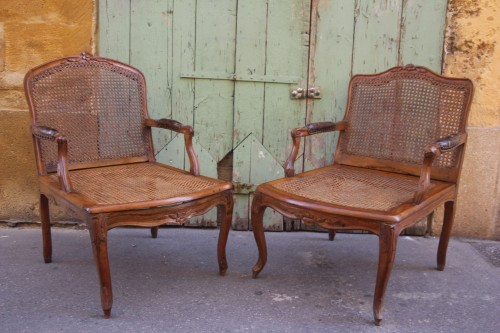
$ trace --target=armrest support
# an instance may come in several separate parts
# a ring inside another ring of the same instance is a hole
[[[192,142],[192,138],[194,134],[194,131],[192,127],[188,125],[184,125],[177,121],[170,119],[146,119],[145,122],[146,126],[167,129],[180,133],[184,135],[186,149],[190,163],[190,173],[197,177],[200,174],[199,169],[199,164],[198,159],[193,147]]]
[[[67,139],[55,129],[43,126],[32,125],[32,135],[39,139],[52,141],[57,143],[58,147],[58,154],[57,173],[61,189],[68,193],[72,191],[72,187],[71,182],[69,177],[68,162],[68,152]]]
[[[328,132],[345,130],[347,126],[347,122],[343,121],[339,122],[322,122],[312,123],[308,124],[304,127],[294,129],[291,131],[291,135],[293,143],[293,147],[291,152],[286,162],[285,169],[285,173],[286,177],[293,177],[295,174],[294,163],[299,151],[301,138],[320,133],[324,133]]]
[[[430,177],[432,164],[435,158],[439,157],[442,153],[446,152],[451,151],[464,144],[467,137],[467,133],[460,133],[452,135],[440,139],[433,144],[430,145],[425,148],[423,164],[421,169],[421,173],[418,186],[414,196],[414,204],[418,204],[422,202],[424,196],[428,190],[430,186]]]

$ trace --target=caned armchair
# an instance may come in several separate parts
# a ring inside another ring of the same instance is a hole
[[[168,119],[150,120],[147,109],[145,78],[139,70],[119,62],[82,53],[82,55],[58,59],[32,69],[26,74],[24,84],[32,121],[32,130],[40,192],[40,210],[43,240],[43,256],[46,264],[52,261],[51,228],[49,213],[49,197],[84,221],[88,227],[99,278],[102,308],[106,317],[110,316],[113,298],[107,247],[108,230],[120,226],[137,226],[151,228],[152,237],[157,238],[158,226],[168,223],[183,223],[191,217],[202,214],[216,206],[220,209],[222,219],[217,250],[219,270],[222,276],[227,268],[225,249],[232,216],[233,202],[230,183],[200,175],[198,161],[192,145],[193,127]],[[156,162],[153,149],[151,134],[152,126],[183,134],[190,165],[189,172]]]
[[[457,188],[466,137],[465,127],[473,93],[473,86],[470,80],[449,78],[438,75],[425,68],[409,65],[405,67],[395,67],[379,74],[353,76],[350,82],[346,114],[341,122],[314,123],[292,130],[293,148],[285,167],[285,178],[266,183],[257,187],[252,204],[252,226],[259,250],[259,258],[253,269],[253,276],[257,277],[266,263],[267,251],[262,221],[265,208],[270,207],[288,217],[319,225],[329,230],[330,241],[335,237],[335,230],[366,230],[379,236],[379,260],[373,304],[375,323],[381,325],[384,296],[394,261],[398,236],[404,229],[411,226],[434,211],[436,207],[444,203],[444,220],[437,253],[437,269],[444,270],[446,253],[454,217]],[[339,130],[339,139],[333,165],[328,166],[295,175],[294,164],[298,154],[302,137]]]

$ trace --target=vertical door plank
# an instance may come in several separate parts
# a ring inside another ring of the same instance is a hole
[[[232,178],[235,185],[235,190],[236,194],[234,196],[235,202],[233,220],[233,228],[237,230],[248,230],[249,226],[249,218],[251,203],[249,200],[249,195],[244,193],[242,194],[238,194],[242,184],[250,184],[251,160],[251,152],[252,144],[250,135],[242,141],[233,151],[233,173]]]
[[[99,46],[98,48],[100,56],[111,58],[125,63],[129,63],[130,42],[130,1],[118,0],[101,0],[99,3]]]
[[[402,27],[400,51],[400,63],[405,64],[412,63],[416,65],[420,65],[425,66],[439,73],[441,72],[442,56],[446,20],[447,0],[422,1],[408,0],[404,0],[403,5]]]
[[[312,19],[309,74],[309,87],[321,87],[322,99],[308,99],[307,122],[334,121],[340,121],[345,113],[347,97],[347,90],[351,72],[352,53],[354,26],[355,1],[331,0],[333,1],[315,1],[312,10]],[[304,168],[307,170],[332,164],[338,137],[338,133],[329,133],[312,136],[306,139]]]
[[[200,163],[200,173],[203,175],[214,178],[217,178],[217,161],[214,160],[210,153],[206,150],[197,137],[193,137],[193,147],[199,159]],[[216,208],[214,208],[203,215],[191,218],[187,224],[189,226],[217,227],[217,212]],[[186,160],[186,169],[190,168],[189,167],[189,162],[190,161]]]
[[[146,78],[148,99],[148,109],[150,117],[155,118],[171,118],[171,113],[170,98],[169,94],[171,85],[169,81],[168,64],[169,59],[167,56],[168,52],[171,47],[168,37],[171,29],[171,21],[168,20],[168,2],[160,0],[135,0],[131,2],[131,24],[130,43],[131,47],[130,58],[130,63],[142,71]],[[172,137],[171,131],[157,129],[153,129],[153,142],[156,154],[165,147]]]
[[[353,74],[366,73],[373,73],[382,71],[390,67],[397,65],[398,61],[400,30],[401,9],[402,5],[401,0],[357,0],[355,23],[355,33],[353,51],[353,61],[352,70]]]
[[[235,71],[236,75],[265,75],[266,56],[267,4],[267,0],[255,0],[253,1],[238,1],[237,18],[236,47],[236,58]],[[260,82],[240,82],[235,83],[234,118],[234,147],[238,146],[249,134],[252,134],[260,140],[262,140],[262,132],[264,100],[264,83]]]
[[[194,79],[181,78],[181,72],[194,72],[195,68],[196,19],[196,0],[178,0],[174,2],[173,17],[173,41],[172,52],[169,54],[172,58],[172,75],[173,79],[172,100],[172,118],[186,124],[194,125]]]
[[[235,82],[233,148],[234,146],[233,163],[233,182],[241,184],[250,184],[251,142],[247,140],[250,134],[262,140],[264,105],[264,89],[265,83],[259,82],[247,82],[240,81]],[[238,1],[237,16],[236,47],[236,58],[235,71],[236,75],[254,74],[259,75],[265,75],[267,27],[267,0],[259,0],[255,1]],[[236,194],[235,199],[233,229],[248,230],[251,202],[248,194]]]
[[[290,88],[305,87],[307,83],[307,74],[309,31],[309,19],[310,1],[304,0],[283,1],[279,0],[268,0],[266,66],[266,75],[295,76],[301,78],[297,84],[288,84],[266,83],[265,94],[265,108],[263,132],[263,144],[270,153],[283,165],[291,148],[290,129],[300,126],[305,125],[305,100],[295,100],[290,98]]]
[[[156,158],[159,162],[181,169],[185,169],[185,144],[184,135],[176,133],[168,143],[157,153]],[[189,170],[189,161],[187,161],[187,170]]]
[[[236,0],[206,0],[197,2],[196,15],[196,39],[195,70],[199,73],[225,73],[230,74],[234,73],[236,20]],[[225,80],[196,79],[195,86],[194,122],[198,137],[203,146],[207,149],[218,163],[226,154],[232,150],[233,124],[233,108],[234,82]]]
[[[254,137],[250,135],[251,143],[251,161],[250,184],[261,184],[275,179],[284,177],[284,169],[280,163],[276,161],[272,154]],[[283,216],[272,209],[267,209],[264,214],[264,226],[265,230],[281,231],[283,228]]]

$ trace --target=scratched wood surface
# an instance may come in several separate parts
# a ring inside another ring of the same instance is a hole
[[[99,4],[99,54],[130,63],[143,71],[147,80],[150,116],[172,118],[194,126],[196,139],[195,147],[200,158],[202,174],[217,177],[217,163],[228,154],[233,153],[233,181],[244,186],[236,186],[234,228],[248,228],[251,189],[260,183],[280,176],[291,145],[289,130],[309,122],[341,120],[344,114],[348,82],[352,74],[378,72],[399,64],[415,63],[440,72],[441,65],[447,1],[387,0],[293,0],[289,1],[273,0],[101,0]],[[297,172],[330,163],[333,158],[337,137],[336,133],[307,138],[296,164]],[[154,138],[157,160],[186,169],[188,165],[184,150],[182,137],[165,131],[155,131]],[[300,87],[306,88],[318,85],[322,92],[322,100],[290,100],[290,89]],[[265,227],[276,231],[282,227],[282,219],[269,212]],[[191,222],[195,224],[214,225],[214,212]]]

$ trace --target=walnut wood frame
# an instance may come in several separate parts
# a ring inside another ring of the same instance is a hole
[[[51,263],[52,256],[51,226],[49,208],[49,199],[73,213],[86,223],[89,231],[99,279],[102,308],[106,318],[110,317],[113,299],[107,245],[107,234],[110,229],[122,226],[137,226],[150,228],[153,239],[157,237],[158,227],[168,222],[183,224],[191,217],[203,214],[216,206],[222,219],[217,248],[217,255],[220,275],[224,275],[228,267],[225,250],[232,219],[233,203],[231,184],[221,180],[217,191],[205,190],[195,196],[184,196],[181,201],[168,199],[147,203],[125,203],[117,205],[99,205],[73,189],[69,170],[115,165],[121,165],[138,162],[160,164],[156,162],[152,148],[151,127],[163,128],[183,134],[185,139],[185,145],[190,164],[190,174],[200,178],[199,163],[192,145],[193,127],[168,119],[151,120],[147,114],[145,79],[140,71],[123,63],[82,53],[82,55],[55,60],[30,70],[25,76],[24,85],[32,121],[32,132],[40,190],[40,211],[43,241],[43,255],[45,263]],[[144,124],[143,124],[149,149],[145,156],[139,157],[69,164],[68,159],[68,145],[65,135],[56,129],[37,125],[36,108],[31,90],[33,77],[54,67],[70,63],[87,61],[104,62],[138,75],[144,81],[142,95]],[[57,183],[53,178],[42,160],[40,140],[48,140],[57,143],[58,160],[57,165]],[[176,169],[179,173],[186,173],[185,171]],[[166,168],[173,168],[162,164]]]
[[[253,277],[256,278],[265,266],[267,259],[267,249],[263,226],[263,216],[266,208],[271,208],[291,219],[300,219],[307,223],[314,223],[329,230],[329,240],[334,240],[336,230],[364,230],[379,236],[379,257],[373,305],[375,325],[381,325],[385,291],[394,262],[398,236],[404,229],[413,225],[433,212],[437,206],[444,204],[444,220],[437,253],[437,268],[442,271],[445,265],[447,248],[453,223],[458,179],[463,156],[463,150],[466,139],[465,121],[461,124],[460,133],[440,139],[426,148],[422,155],[423,161],[421,166],[407,165],[355,156],[346,156],[339,151],[343,133],[350,125],[345,119],[337,123],[329,122],[313,123],[291,131],[293,147],[285,166],[285,178],[258,186],[254,195],[251,210],[251,218],[254,234],[259,252],[258,260],[253,269]],[[420,176],[413,200],[387,212],[383,212],[366,209],[351,209],[345,206],[337,206],[305,198],[298,194],[281,191],[270,185],[285,182],[290,178],[299,177],[306,178],[318,170],[312,170],[295,176],[294,162],[300,149],[301,138],[330,131],[341,131],[334,163],[330,168],[342,168],[346,166],[362,167],[373,172],[380,170],[393,172],[394,177],[401,177],[401,174]],[[418,71],[424,76],[429,76],[445,80],[463,82],[469,92],[463,111],[466,119],[469,111],[472,98],[472,81],[465,79],[449,79],[433,73],[426,68],[410,65],[405,67],[396,67],[380,74],[368,75],[360,75],[353,77],[381,77],[395,71]],[[432,166],[433,160],[441,154],[460,148],[457,166],[450,171],[440,170]],[[347,106],[350,105],[352,80],[351,81]],[[430,186],[430,179],[438,179],[434,186]]]

